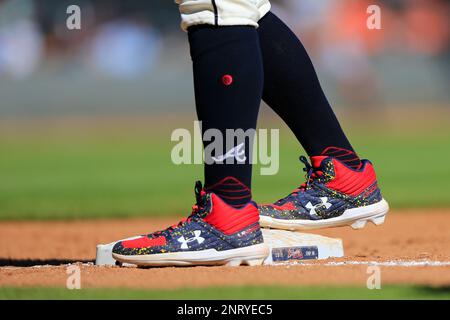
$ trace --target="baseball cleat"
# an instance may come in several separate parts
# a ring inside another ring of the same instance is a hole
[[[305,165],[306,182],[286,197],[277,201],[273,204],[259,205],[260,217],[260,223],[262,227],[290,230],[307,230],[343,226],[350,226],[355,229],[362,229],[368,221],[378,225],[382,224],[389,209],[388,203],[383,199],[377,183],[375,172],[371,163],[367,160],[362,160],[361,167],[356,171],[334,157],[320,156],[311,157],[312,166],[303,155],[300,159]]]
[[[141,266],[182,266],[205,265],[221,265],[238,266],[242,264],[249,265],[261,265],[270,252],[267,245],[263,243],[263,238],[259,223],[259,213],[256,205],[252,201],[242,208],[236,209],[223,202],[215,193],[206,193],[198,180],[195,188],[196,202],[189,217],[172,226],[167,229],[116,243],[112,251],[113,258],[121,262],[135,264]]]

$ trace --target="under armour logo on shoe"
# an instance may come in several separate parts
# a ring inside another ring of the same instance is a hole
[[[307,203],[305,207],[311,211],[309,213],[311,216],[318,217],[316,210],[319,210],[323,208],[328,209],[332,206],[332,204],[328,202],[328,198],[326,197],[320,197],[321,203],[316,204],[314,205],[310,202]]]
[[[195,230],[194,233],[194,237],[185,239],[184,235],[177,239],[179,240],[177,241],[181,243],[181,249],[189,249],[188,243],[192,242],[193,241],[197,241],[199,245],[200,244],[205,240],[204,238],[199,235],[201,235],[201,231],[199,230]]]
[[[247,158],[246,159],[245,152],[244,143],[242,143],[237,146],[234,147],[228,151],[225,155],[221,155],[216,157],[212,157],[212,159],[216,162],[223,162],[225,159],[234,157],[238,162],[245,162]]]

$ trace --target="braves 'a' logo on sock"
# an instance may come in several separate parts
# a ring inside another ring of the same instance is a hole
[[[314,205],[310,202],[307,203],[305,207],[310,210],[309,212],[311,216],[318,217],[317,211],[319,211],[324,208],[327,209],[329,209],[332,205],[332,204],[328,202],[328,197],[320,197],[321,201],[322,202]]]
[[[226,154],[211,158],[216,162],[223,162],[225,159],[234,157],[238,162],[245,162],[247,158],[246,159],[245,152],[245,145],[246,144],[242,143],[232,148],[232,149],[226,152]]]
[[[181,236],[178,240],[181,244],[180,248],[183,249],[189,249],[188,243],[192,242],[193,241],[197,241],[200,245],[205,239],[199,235],[201,235],[201,230],[195,230],[194,233],[194,237],[188,238],[187,239],[183,236]]]

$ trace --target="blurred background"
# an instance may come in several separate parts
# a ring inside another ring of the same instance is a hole
[[[120,114],[191,111],[193,103],[191,72],[186,36],[179,28],[178,8],[172,1],[104,0],[89,1],[57,0],[1,0],[0,5],[0,92],[2,98],[0,116],[61,115],[73,114],[112,113]],[[283,18],[302,40],[312,56],[328,95],[334,104],[344,107],[364,108],[389,104],[408,106],[424,103],[449,103],[449,1],[437,0],[338,1],[332,0],[274,0],[273,11]],[[78,4],[82,11],[82,30],[68,30],[66,26],[66,8],[71,4]],[[366,26],[366,8],[371,4],[378,4],[382,11],[382,30],[369,30]]]
[[[140,1],[136,0],[0,0],[0,218],[63,218],[174,214],[185,215],[193,201],[191,188],[195,179],[202,177],[202,166],[176,166],[170,162],[170,131],[180,127],[192,129],[195,112],[190,58],[185,33],[180,30],[178,8],[171,0]],[[373,1],[299,0],[272,0],[273,9],[295,32],[309,51],[325,91],[359,153],[375,162],[385,195],[395,208],[450,206],[449,188],[450,170],[447,164],[450,160],[450,27],[449,22],[450,0],[393,0]],[[278,199],[303,181],[301,169],[296,159],[303,151],[291,134],[269,108],[262,107],[260,127],[281,128],[280,172],[275,176],[259,176],[255,170],[255,196],[257,201],[270,201]],[[67,30],[67,7],[73,3],[81,7],[82,30]],[[366,28],[367,8],[371,3],[381,7],[381,30],[370,30]],[[173,190],[180,196],[174,200]]]

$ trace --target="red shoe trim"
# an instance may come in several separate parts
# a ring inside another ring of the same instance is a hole
[[[229,235],[237,232],[259,221],[259,213],[257,208],[251,203],[249,203],[242,208],[238,209],[228,205],[216,195],[212,193],[211,195],[212,207],[211,211],[204,219],[204,221],[213,226],[225,234]]]
[[[166,243],[166,239],[164,236],[160,236],[156,238],[150,238],[146,236],[142,236],[142,237],[135,239],[122,241],[122,246],[125,248],[130,248],[135,249],[153,247],[160,246],[164,246]]]
[[[310,156],[312,166],[314,167],[312,168],[319,168],[321,164],[324,159],[328,158],[328,156],[312,156],[311,158]]]
[[[356,196],[372,185],[376,180],[376,175],[372,165],[368,162],[362,171],[356,171],[352,170],[346,166],[336,159],[332,159],[334,167],[335,174],[335,178],[330,182],[325,185],[329,188],[351,196]]]
[[[281,206],[273,204],[269,205],[271,206],[278,210],[282,210],[280,211],[287,210],[296,210],[296,208],[294,204],[290,202],[288,202],[286,203]]]

